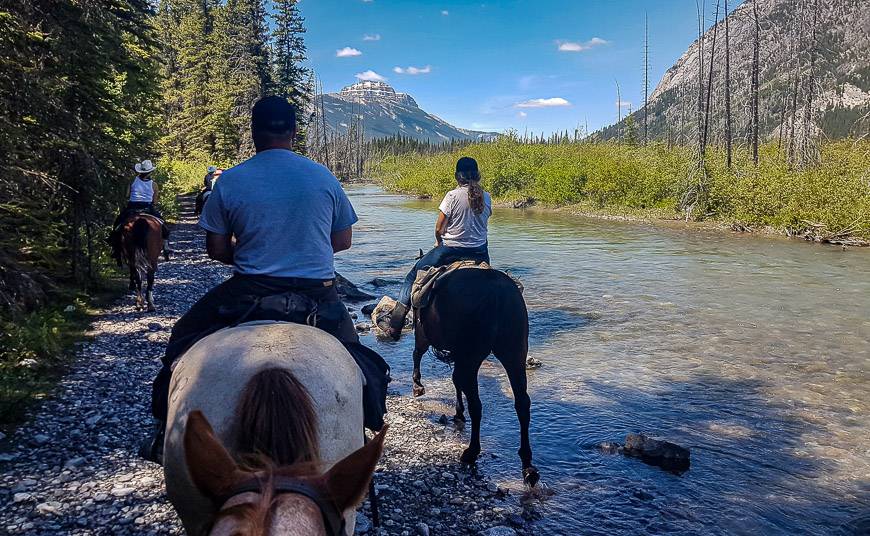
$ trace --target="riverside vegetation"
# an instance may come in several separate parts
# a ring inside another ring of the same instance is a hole
[[[567,207],[580,212],[603,215],[616,214],[650,218],[677,219],[687,216],[680,209],[680,198],[688,188],[697,164],[696,149],[653,142],[645,146],[604,142],[572,142],[549,144],[524,144],[511,134],[493,143],[474,144],[457,151],[434,154],[409,154],[387,157],[375,168],[375,174],[388,190],[416,195],[439,197],[454,186],[453,167],[460,156],[467,155],[478,159],[483,175],[483,184],[497,202],[523,207],[534,201],[549,207]],[[870,141],[841,140],[822,144],[817,163],[800,167],[790,165],[785,154],[774,144],[762,145],[758,166],[754,165],[750,152],[737,151],[731,169],[726,168],[724,149],[710,149],[705,160],[707,196],[705,210],[695,212],[693,218],[720,222],[741,230],[771,228],[810,239],[858,244],[870,237]]]

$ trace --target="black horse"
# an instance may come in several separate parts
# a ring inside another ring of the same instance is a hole
[[[480,453],[480,429],[482,406],[478,391],[478,371],[483,362],[492,352],[506,370],[512,388],[521,434],[521,443],[518,453],[522,462],[524,483],[533,487],[539,479],[538,471],[532,464],[532,455],[529,438],[530,410],[531,403],[527,392],[526,361],[528,350],[528,314],[522,294],[513,280],[503,272],[490,269],[461,269],[447,275],[441,280],[429,306],[415,311],[415,339],[413,380],[415,397],[426,392],[420,381],[420,363],[423,355],[430,346],[442,351],[447,351],[454,366],[452,378],[456,391],[456,421],[465,422],[462,394],[466,398],[472,423],[470,444],[460,457],[463,464],[474,464]]]

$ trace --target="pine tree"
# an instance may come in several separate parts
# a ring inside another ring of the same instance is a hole
[[[304,20],[297,7],[298,0],[273,0],[275,25],[272,35],[273,72],[275,93],[286,98],[296,107],[299,126],[298,131],[297,147],[301,149],[306,147],[307,113],[311,99],[311,72],[302,65],[306,58],[307,51],[304,41]]]
[[[200,157],[215,153],[217,121],[213,118],[212,92],[209,87],[211,74],[214,69],[213,60],[213,12],[217,0],[162,0],[156,20],[161,39],[163,64],[164,126],[163,146],[168,155],[181,158]]]
[[[250,112],[254,103],[272,89],[271,67],[269,57],[265,9],[262,0],[229,0],[216,14],[214,23],[215,67],[212,78],[216,87],[214,95],[215,101],[213,107],[218,128],[215,134],[215,156],[222,159],[233,160],[253,155],[253,144],[250,133]]]

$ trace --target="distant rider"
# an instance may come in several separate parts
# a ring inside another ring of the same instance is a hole
[[[296,110],[283,98],[273,96],[261,99],[253,106],[251,121],[256,155],[223,173],[204,208],[198,225],[206,231],[207,252],[210,258],[234,267],[234,275],[207,293],[174,325],[160,372],[154,382],[152,397],[152,412],[158,423],[155,437],[144,457],[157,458],[167,415],[168,396],[173,362],[202,336],[232,322],[219,313],[219,308],[247,297],[263,297],[289,292],[304,295],[318,303],[318,312],[330,313],[339,321],[330,333],[346,345],[360,342],[354,324],[335,287],[334,254],[351,248],[352,227],[359,219],[337,178],[325,167],[292,151],[296,130]]]
[[[406,277],[401,288],[397,304],[391,315],[388,326],[381,326],[384,331],[396,341],[400,338],[405,319],[411,305],[411,290],[419,270],[434,267],[446,265],[462,260],[469,260],[479,262],[489,262],[488,243],[488,220],[492,213],[491,196],[480,187],[480,175],[477,162],[473,158],[463,157],[457,161],[455,175],[458,186],[446,194],[440,205],[435,227],[435,247],[417,261]]]
[[[157,217],[163,224],[164,218],[156,207],[159,197],[159,187],[151,176],[157,167],[150,161],[146,159],[133,165],[137,175],[127,189],[127,205],[115,219],[109,238],[109,242],[113,248],[113,256],[120,265],[121,260],[120,241],[120,225],[125,222],[135,213],[145,213]],[[162,229],[164,241],[169,235],[169,231],[164,222]]]

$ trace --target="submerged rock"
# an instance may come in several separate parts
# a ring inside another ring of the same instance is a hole
[[[376,303],[369,303],[371,304],[364,305],[361,309],[361,313],[367,316],[370,316],[375,309],[377,305]]]
[[[690,450],[667,441],[653,439],[641,434],[627,434],[623,452],[627,456],[640,457],[644,462],[673,470],[683,470],[688,469],[690,462]]]

